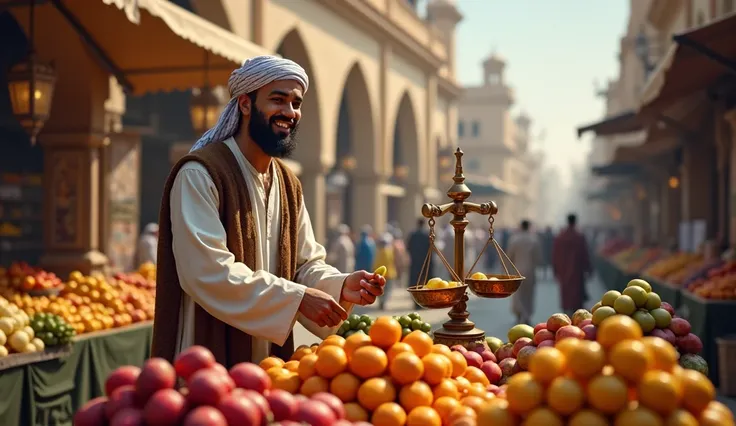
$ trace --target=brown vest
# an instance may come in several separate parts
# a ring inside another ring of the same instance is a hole
[[[213,143],[182,158],[173,168],[168,178],[164,189],[159,220],[159,235],[157,261],[156,305],[153,330],[152,357],[161,357],[173,362],[176,351],[182,295],[172,247],[172,230],[170,216],[170,191],[180,169],[186,162],[193,161],[201,163],[208,171],[217,189],[219,196],[219,215],[227,235],[227,246],[237,262],[241,262],[255,271],[255,262],[257,227],[252,211],[247,184],[236,158],[226,143]],[[237,363],[251,361],[253,337],[213,317],[200,306],[196,304],[195,319],[194,344],[205,346],[211,350],[219,363],[228,368]],[[281,161],[275,160],[275,169],[278,177],[281,206],[280,256],[278,276],[293,281],[297,268],[296,262],[298,218],[302,202],[302,188],[298,179]],[[293,336],[291,332],[283,347],[272,344],[272,355],[288,360],[294,349]]]

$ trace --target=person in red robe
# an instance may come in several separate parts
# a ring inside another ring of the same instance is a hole
[[[583,308],[585,300],[585,282],[592,271],[587,244],[584,235],[576,229],[576,217],[573,213],[567,216],[568,227],[560,232],[554,242],[552,252],[552,265],[554,275],[559,284],[562,309],[570,316],[577,309]]]

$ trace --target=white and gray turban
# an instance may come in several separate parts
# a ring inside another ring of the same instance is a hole
[[[265,55],[247,59],[240,68],[235,69],[231,74],[228,81],[230,100],[224,109],[215,126],[204,133],[191,149],[190,153],[211,143],[224,141],[233,136],[238,130],[241,115],[238,107],[237,98],[242,95],[255,91],[266,85],[279,80],[295,80],[303,86],[305,94],[308,89],[309,81],[306,71],[296,62],[281,57]]]

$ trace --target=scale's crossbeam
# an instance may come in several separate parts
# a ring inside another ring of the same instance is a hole
[[[422,206],[422,215],[426,218],[435,218],[443,216],[448,213],[458,216],[465,216],[469,213],[475,213],[486,216],[497,214],[498,210],[496,203],[492,201],[480,204],[464,201],[459,202],[452,202],[440,205],[436,205],[427,203]]]

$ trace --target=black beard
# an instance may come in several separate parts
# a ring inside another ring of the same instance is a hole
[[[298,122],[293,126],[289,135],[285,137],[275,133],[272,128],[276,120],[290,122],[291,120],[283,116],[275,116],[268,120],[262,112],[253,104],[252,107],[253,112],[251,115],[248,127],[249,134],[251,138],[263,151],[267,156],[278,158],[289,158],[298,144],[296,139],[298,128]]]

